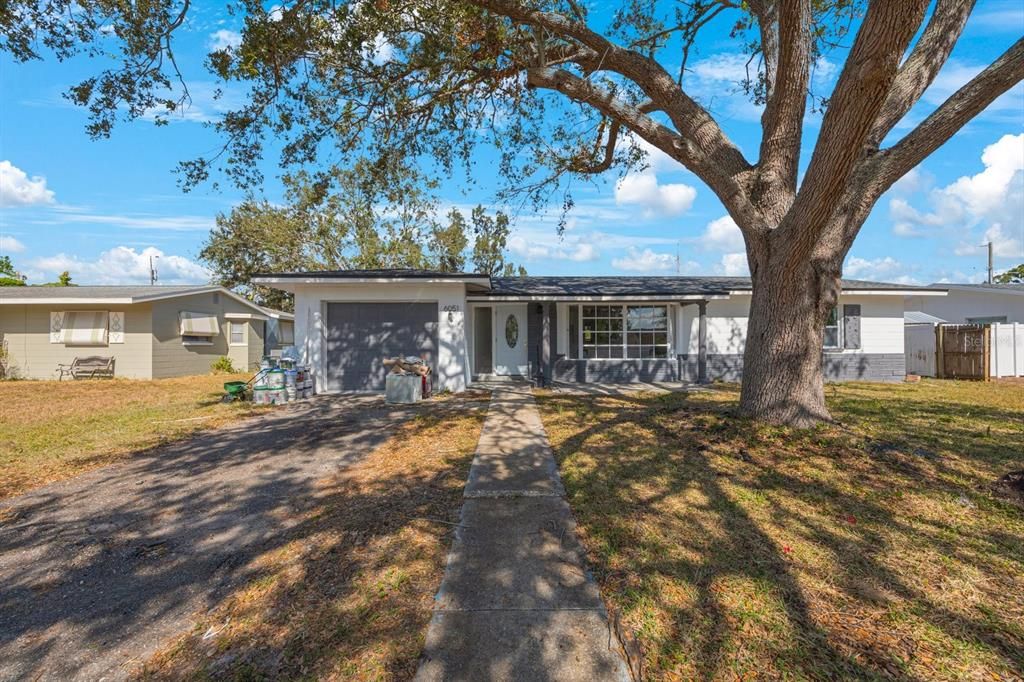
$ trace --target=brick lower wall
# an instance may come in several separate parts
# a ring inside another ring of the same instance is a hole
[[[902,381],[906,374],[905,356],[901,354],[857,353],[824,353],[823,358],[823,370],[827,381]],[[738,383],[742,378],[743,355],[708,354],[708,379]],[[697,355],[679,355],[679,362],[682,381],[697,381],[698,376]]]

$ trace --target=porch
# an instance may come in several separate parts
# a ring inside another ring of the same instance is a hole
[[[707,305],[710,297],[703,298],[614,300],[576,297],[571,299],[507,300],[471,299],[467,301],[469,320],[467,337],[471,375],[474,383],[526,378],[540,385],[598,384],[612,386],[622,384],[647,384],[653,387],[670,386],[675,390],[685,384],[707,383],[709,375]]]

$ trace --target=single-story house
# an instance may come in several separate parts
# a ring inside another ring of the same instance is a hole
[[[1024,284],[933,284],[930,289],[948,291],[947,295],[942,297],[924,296],[909,296],[906,301],[906,311],[925,313],[948,323],[959,324],[1024,323]]]
[[[58,364],[71,364],[76,357],[92,356],[113,357],[115,376],[144,379],[206,374],[217,357],[228,356],[237,369],[248,370],[258,365],[262,356],[293,342],[293,315],[263,308],[222,287],[209,285],[165,286],[141,286],[0,287],[0,339],[5,344],[17,377],[42,379],[55,378]]]
[[[572,382],[673,381],[739,380],[741,374],[751,287],[749,277],[494,277],[473,273],[448,273],[425,270],[351,270],[265,274],[254,281],[295,294],[295,345],[303,361],[311,367],[318,392],[373,391],[383,388],[386,371],[381,359],[395,355],[423,357],[433,367],[437,390],[461,391],[475,379],[508,376],[543,376],[550,380]],[[903,331],[904,299],[911,294],[924,297],[941,296],[946,292],[892,284],[844,280],[842,294],[826,330],[822,359],[829,379],[895,381],[905,378]]]

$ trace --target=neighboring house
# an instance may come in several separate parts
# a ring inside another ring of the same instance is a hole
[[[75,357],[94,356],[114,357],[115,376],[146,379],[209,373],[212,361],[227,355],[237,369],[253,369],[267,351],[265,326],[272,319],[276,328],[291,323],[292,314],[266,310],[220,286],[140,286],[4,287],[0,289],[0,335],[7,343],[7,349],[18,376],[41,379],[55,378],[58,364],[70,364]]]
[[[1024,377],[1024,284],[935,284],[928,288],[949,291],[946,297],[909,296],[906,301],[905,322],[905,342],[908,370],[924,376],[934,376],[938,373],[935,326],[941,324],[978,324],[989,325],[987,347],[990,360],[989,371],[991,377]]]
[[[268,274],[254,280],[295,294],[295,343],[303,361],[311,366],[318,392],[381,390],[386,374],[382,359],[396,355],[423,356],[434,369],[437,389],[461,391],[476,377],[542,375],[558,381],[582,382],[739,380],[741,373],[751,289],[749,278],[719,277],[550,277],[492,278],[485,275],[414,270],[369,270]],[[905,377],[903,330],[905,296],[941,297],[944,291],[860,281],[843,281],[843,294],[826,330],[823,362],[827,378],[896,381]]]
[[[927,313],[950,323],[959,324],[980,324],[1024,322],[1024,284],[935,284],[928,288],[949,291],[946,297],[916,296],[907,297],[906,311]]]

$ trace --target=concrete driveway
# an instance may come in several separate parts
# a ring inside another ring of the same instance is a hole
[[[143,453],[125,463],[107,467],[0,503],[0,602],[0,679],[122,679],[169,639],[190,629],[196,612],[205,611],[250,577],[248,559],[284,543],[299,511],[315,503],[319,480],[357,461],[388,438],[394,420],[431,407],[428,403],[413,407],[386,406],[378,396],[331,396],[289,406],[271,414]]]

